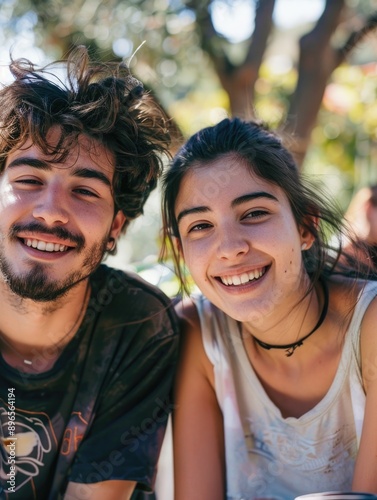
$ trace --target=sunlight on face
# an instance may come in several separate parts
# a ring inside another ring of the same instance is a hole
[[[284,313],[288,303],[299,299],[307,285],[303,277],[304,269],[301,252],[304,231],[297,227],[288,199],[281,188],[251,173],[244,163],[230,156],[223,156],[209,164],[197,166],[184,176],[180,186],[175,207],[183,256],[194,281],[205,296],[228,315],[240,321],[256,320],[260,316],[278,315],[278,310]]]
[[[112,180],[114,173],[114,160],[109,151],[99,144],[83,135],[76,144],[71,147],[69,156],[62,161],[57,162],[54,156],[47,155],[29,140],[22,146],[11,152],[7,157],[5,169],[0,178],[0,194],[2,217],[0,223],[0,270],[7,288],[19,296],[37,301],[53,301],[64,295],[68,290],[88,277],[100,265],[110,237],[117,237],[124,222],[124,216],[120,211],[114,216],[114,202],[112,190]],[[59,136],[58,129],[52,129],[48,139],[54,144]]]

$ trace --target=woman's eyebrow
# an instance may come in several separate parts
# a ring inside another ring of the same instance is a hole
[[[242,204],[248,201],[260,198],[267,198],[277,202],[279,201],[275,196],[267,192],[261,191],[259,192],[255,192],[246,194],[236,198],[232,201],[231,206],[233,208]],[[210,207],[204,206],[200,206],[182,210],[177,216],[177,225],[182,218],[188,215],[196,213],[203,213],[211,211]]]
[[[179,223],[182,218],[190,214],[197,213],[204,213],[210,211],[210,208],[205,206],[197,206],[199,207],[195,207],[188,209],[182,210],[177,216],[177,224]]]
[[[231,206],[235,207],[249,201],[260,198],[267,198],[277,202],[279,201],[275,196],[270,193],[262,191],[258,191],[260,192],[255,192],[246,194],[239,197],[238,197],[232,201]]]

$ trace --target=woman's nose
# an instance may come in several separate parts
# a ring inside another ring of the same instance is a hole
[[[234,227],[228,225],[222,229],[219,235],[218,250],[218,256],[223,259],[230,259],[246,254],[249,250],[250,245],[248,240],[238,226]]]

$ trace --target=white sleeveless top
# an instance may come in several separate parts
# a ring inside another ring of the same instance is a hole
[[[218,401],[223,414],[226,461],[227,500],[255,500],[259,498],[267,498],[277,500],[293,500],[296,496],[311,493],[329,491],[350,491],[354,467],[364,415],[365,397],[361,379],[359,333],[361,321],[370,302],[377,294],[377,283],[368,283],[359,298],[346,337],[338,369],[329,391],[315,407],[299,418],[291,417],[283,418],[280,411],[269,398],[254,372],[245,351],[237,323],[214,306],[201,295],[193,297],[199,313],[205,351],[214,368],[215,388]]]

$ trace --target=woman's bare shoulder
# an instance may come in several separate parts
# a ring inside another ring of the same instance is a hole
[[[337,311],[342,316],[346,314],[352,313],[356,305],[361,292],[365,287],[367,282],[363,280],[358,280],[341,276],[334,276],[327,283],[329,292],[330,304],[333,311]]]
[[[179,318],[191,321],[199,320],[199,318],[196,306],[192,298],[191,297],[187,297],[180,300],[176,303],[175,308]]]

